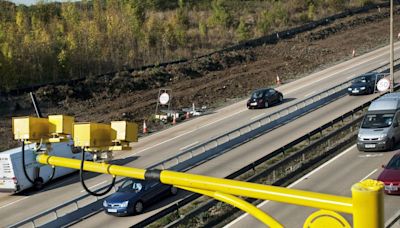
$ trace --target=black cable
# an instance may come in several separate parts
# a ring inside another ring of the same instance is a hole
[[[25,176],[30,183],[33,184],[34,184],[34,181],[28,176],[25,165],[25,143],[26,142],[22,141],[22,161],[23,171],[25,175]]]
[[[22,143],[22,165],[24,174],[27,179],[30,183],[34,185],[35,183],[35,181],[30,178],[26,170],[25,161],[25,144],[23,140]],[[56,169],[53,165],[52,169],[52,173],[49,179],[46,183],[50,182],[54,177],[55,175],[55,169]],[[40,173],[40,167],[39,169],[39,175]],[[40,178],[40,174],[39,177],[37,178]]]
[[[94,196],[102,196],[108,193],[114,187],[116,178],[114,175],[112,182],[109,187],[108,189],[107,189],[103,192],[99,193],[90,191],[88,187],[85,185],[83,176],[84,170],[83,170],[85,158],[85,149],[82,149],[82,154],[80,170],[80,180],[83,187],[88,193]]]

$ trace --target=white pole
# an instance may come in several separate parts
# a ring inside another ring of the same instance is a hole
[[[393,92],[394,90],[394,79],[393,66],[394,58],[393,35],[393,0],[390,0],[390,75],[391,83],[390,92]]]

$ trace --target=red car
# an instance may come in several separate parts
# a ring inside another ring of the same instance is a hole
[[[387,194],[400,194],[400,152],[397,152],[391,159],[386,166],[383,166],[384,170],[381,173],[378,178],[378,180],[383,182],[385,185],[384,189]]]

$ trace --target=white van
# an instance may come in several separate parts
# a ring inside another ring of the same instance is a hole
[[[368,111],[365,115],[359,130],[357,142],[357,147],[359,151],[371,151],[392,150],[395,146],[396,142],[400,140],[400,129],[399,125],[400,121],[400,93],[389,93],[372,102],[368,109]]]
[[[12,192],[16,193],[34,186],[25,176],[22,163],[22,146],[17,148],[11,149],[0,153],[0,192]],[[44,184],[50,179],[52,172],[52,167],[48,165],[44,165],[37,169],[34,164],[36,163],[35,156],[33,152],[35,144],[25,145],[25,165],[27,173],[31,180],[35,180],[37,187]],[[79,150],[74,153],[73,141],[68,142],[53,143],[49,155],[53,155],[70,158],[81,159],[81,154]],[[60,167],[56,167],[55,172],[54,179],[76,171],[75,169],[72,169]],[[39,174],[35,173],[39,170]]]

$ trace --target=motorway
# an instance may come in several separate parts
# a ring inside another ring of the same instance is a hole
[[[224,177],[275,150],[303,135],[334,119],[377,96],[376,95],[361,96],[355,97],[351,96],[347,96],[291,122],[262,136],[240,146],[191,170],[188,172],[219,177]],[[115,225],[122,227],[126,227],[135,224],[144,218],[160,210],[173,200],[166,200],[168,201],[153,207],[145,214],[137,216],[121,218],[117,218],[107,215],[103,212],[89,218],[77,224],[76,227],[84,226],[85,227],[105,227]],[[287,226],[290,227],[298,227],[296,226]],[[228,165],[220,165],[222,164],[230,164]],[[398,73],[396,77],[400,76]]]
[[[196,145],[212,137],[216,136],[250,122],[255,119],[281,109],[332,86],[348,80],[362,73],[375,68],[388,61],[388,48],[382,48],[371,53],[361,56],[298,80],[284,85],[278,88],[284,95],[286,103],[268,109],[256,110],[246,110],[245,100],[218,110],[213,114],[203,116],[158,133],[142,138],[135,144],[133,151],[118,153],[117,159],[129,166],[144,168],[176,154],[188,147]],[[237,169],[242,163],[254,160],[298,137],[302,134],[317,127],[335,117],[354,107],[364,100],[372,99],[372,95],[362,97],[346,97],[306,116],[302,117],[255,140],[235,149],[224,155],[196,168],[191,172],[217,176],[223,176]],[[2,219],[2,224],[10,224],[67,201],[74,197],[85,194],[75,174],[61,180],[55,181],[45,189],[39,192],[27,192],[14,195],[0,194],[0,215]],[[90,178],[87,182],[88,186],[97,187],[106,185],[110,180],[110,176],[98,175]],[[224,163],[215,164],[221,159],[225,159],[231,155],[231,164],[222,171],[218,168]],[[132,217],[127,225],[133,220],[137,221],[151,213],[147,213],[142,216]],[[110,220],[119,220],[101,213],[94,217],[101,216]],[[264,142],[269,142],[268,148],[262,146]],[[106,224],[98,225],[92,224],[89,226],[101,226]],[[330,111],[324,108],[332,107]],[[396,45],[396,50],[400,47]],[[119,219],[123,221],[127,219]]]
[[[351,197],[351,185],[365,179],[376,179],[382,170],[381,165],[386,164],[393,154],[400,151],[382,152],[373,152],[367,153],[358,151],[355,145],[354,145],[321,166],[317,169],[290,185],[290,188],[305,190],[338,195]],[[258,207],[276,219],[286,227],[300,227],[305,221],[307,217],[313,213],[317,209],[268,201],[264,201]],[[384,194],[384,211],[385,221],[393,217],[400,209],[400,196]],[[247,214],[244,214],[236,219],[226,226],[226,228],[243,227],[265,227],[262,223]],[[342,214],[351,224],[352,220],[351,216],[346,214]],[[400,227],[399,223],[394,227]]]

